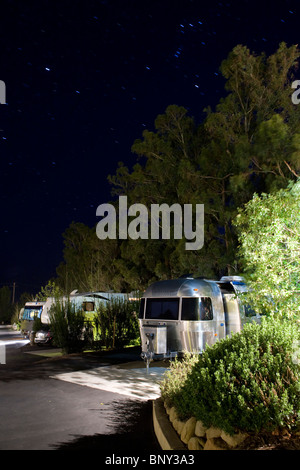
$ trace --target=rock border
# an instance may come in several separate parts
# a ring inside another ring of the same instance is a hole
[[[188,450],[192,451],[201,450],[282,450],[300,450],[300,428],[292,433],[286,429],[273,431],[270,435],[261,434],[261,439],[256,439],[250,444],[246,441],[244,446],[244,441],[251,436],[246,433],[239,432],[233,435],[229,435],[219,428],[212,427],[206,428],[201,421],[198,421],[193,417],[185,421],[179,421],[175,408],[167,406],[160,396],[153,403],[153,421],[155,433],[162,450]],[[282,437],[278,442],[275,437]]]
[[[193,417],[185,421],[181,421],[178,417],[174,407],[168,407],[160,397],[153,402],[153,421],[155,433],[162,450],[189,450],[193,451],[198,450],[233,450],[243,442],[248,436],[248,434],[240,432],[232,436],[220,429],[215,427],[206,428],[202,422]]]
[[[169,416],[169,419],[173,427],[179,435],[182,442],[187,445],[188,450],[231,450],[235,448],[243,442],[248,437],[247,433],[239,432],[233,435],[230,435],[221,429],[213,426],[206,428],[201,421],[197,420],[194,416],[185,421],[180,421],[176,412],[175,407],[170,408],[164,404],[166,412]]]
[[[187,448],[183,443],[175,430],[172,425],[166,412],[163,401],[160,397],[153,401],[153,425],[155,434],[158,441],[162,450],[186,450]]]

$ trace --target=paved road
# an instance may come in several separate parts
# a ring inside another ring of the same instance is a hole
[[[0,332],[0,341],[6,340],[6,364],[0,364],[0,449],[18,450],[27,449],[36,450],[51,449],[84,450],[96,450],[107,455],[114,453],[156,452],[160,451],[152,426],[152,403],[146,396],[148,379],[150,388],[155,395],[155,387],[152,383],[158,373],[151,369],[152,377],[146,377],[144,363],[139,358],[139,349],[127,350],[113,354],[92,354],[50,358],[32,353],[36,352],[40,353],[43,349],[32,350],[29,345],[24,345],[18,334],[14,334],[2,328]],[[134,394],[139,386],[141,391],[138,396]],[[112,387],[106,386],[111,379]]]

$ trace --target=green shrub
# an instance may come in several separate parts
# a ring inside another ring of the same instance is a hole
[[[113,299],[105,304],[100,304],[100,305],[94,318],[94,323],[98,332],[101,346],[108,348],[117,348],[136,343],[139,338],[139,326],[137,313],[139,310],[139,301],[132,301],[120,299]]]
[[[41,319],[36,316],[34,319],[32,329],[33,333],[36,333],[43,328],[43,325]]]
[[[292,428],[298,426],[300,421],[300,410],[299,363],[295,358],[295,346],[300,344],[299,326],[287,320],[283,321],[265,318],[260,326],[255,323],[245,325],[243,331],[218,342],[213,346],[206,349],[193,366],[190,359],[184,360],[180,369],[186,367],[187,373],[180,371],[183,379],[180,385],[178,381],[178,366],[175,364],[174,375],[172,367],[167,379],[161,386],[162,397],[168,400],[170,404],[174,405],[180,418],[184,419],[194,416],[208,426],[214,425],[231,434],[237,430],[258,432],[269,431],[282,427]]]
[[[67,302],[63,302],[56,300],[50,311],[50,326],[53,336],[54,344],[59,347],[60,347],[67,353],[82,352],[90,343],[89,325],[85,320],[85,316],[82,310],[78,310],[69,300]]]
[[[174,361],[172,361],[170,365],[170,369],[164,374],[164,378],[160,383],[161,395],[163,399],[168,406],[173,406],[174,397],[178,394],[180,395],[181,390],[193,368],[198,361],[198,356],[191,353],[186,353],[183,359],[181,360],[176,357]]]

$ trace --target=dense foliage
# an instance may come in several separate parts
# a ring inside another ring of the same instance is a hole
[[[221,65],[227,95],[221,99],[215,110],[206,109],[206,118],[200,124],[181,106],[171,105],[155,121],[155,130],[145,130],[141,138],[136,140],[132,148],[135,158],[132,169],[120,163],[115,175],[110,176],[113,196],[124,195],[128,196],[128,206],[134,203],[142,203],[149,208],[151,204],[205,204],[205,223],[204,246],[201,250],[185,251],[185,240],[142,240],[99,240],[96,235],[95,227],[91,228],[79,223],[72,223],[64,234],[64,260],[57,269],[58,283],[65,293],[69,293],[75,288],[82,291],[101,290],[129,291],[133,289],[142,289],[151,282],[160,279],[175,277],[187,272],[202,276],[215,277],[240,271],[240,265],[236,258],[237,238],[232,222],[239,208],[252,199],[254,193],[271,193],[287,186],[289,180],[295,181],[300,172],[300,106],[293,105],[291,98],[292,91],[291,87],[299,56],[299,48],[282,43],[276,52],[268,57],[264,54],[251,53],[247,47],[240,45],[235,47]]]
[[[94,317],[93,322],[96,328],[99,341],[101,347],[110,348],[117,348],[137,343],[139,339],[139,326],[137,313],[139,310],[139,301],[119,300],[112,300],[106,304],[100,304],[96,314]]]
[[[51,308],[50,313],[50,328],[53,335],[55,345],[62,348],[66,353],[80,352],[87,348],[100,349],[104,348],[111,349],[138,344],[139,342],[139,326],[137,313],[139,309],[139,300],[133,301],[126,299],[112,299],[106,303],[101,303],[98,307],[96,312],[86,313],[69,300],[62,301],[57,299]]]
[[[86,319],[83,311],[77,308],[69,300],[62,302],[58,298],[51,308],[50,313],[50,328],[53,335],[55,345],[63,349],[64,353],[70,353],[83,351],[90,343],[92,338],[89,326],[86,322]]]
[[[241,210],[235,221],[238,230],[240,246],[239,252],[244,265],[244,270],[250,290],[247,296],[248,300],[257,312],[262,312],[277,316],[286,317],[300,318],[300,283],[299,279],[300,261],[300,180],[285,190],[281,190],[276,193],[270,194],[255,195],[251,201]]]
[[[299,356],[300,334],[298,325],[290,321],[269,319],[264,320],[261,326],[255,323],[246,324],[243,331],[225,339],[206,349],[196,360],[189,357],[180,364],[171,365],[171,369],[161,387],[162,397],[175,407],[181,419],[194,416],[208,426],[216,426],[230,433],[240,430],[254,432],[271,431],[277,428],[293,428],[300,425],[300,367]]]

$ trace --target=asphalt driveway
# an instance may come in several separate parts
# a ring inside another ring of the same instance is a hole
[[[107,373],[111,366],[118,369],[124,364],[132,364],[135,360],[140,367],[144,367],[143,361],[139,362],[139,350],[122,351],[112,354],[100,355],[94,354],[47,358],[32,354],[27,354],[29,347],[7,349],[7,365],[0,365],[0,450],[96,450],[107,455],[113,453],[147,453],[160,451],[152,426],[152,400],[135,398],[129,394],[120,393],[99,387],[94,387],[69,380],[59,379],[60,374],[80,374],[81,379],[83,373],[101,376],[101,366]]]
[[[35,379],[29,380],[0,382],[0,413],[1,417],[0,426],[0,449],[5,450],[82,449],[96,449],[103,452],[109,452],[136,451],[141,449],[146,452],[158,449],[158,447],[151,423],[151,402],[129,400],[126,396],[53,379]]]

